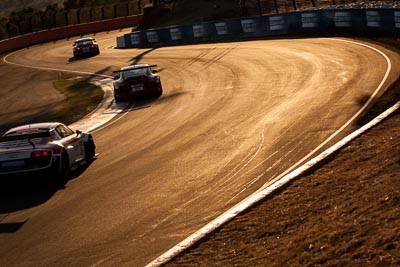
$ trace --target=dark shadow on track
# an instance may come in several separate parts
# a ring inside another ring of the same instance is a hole
[[[68,63],[70,64],[78,61],[82,61],[87,60],[93,57],[98,56],[98,54],[94,55],[86,55],[78,57],[72,57],[68,59]]]
[[[140,54],[135,57],[134,57],[129,60],[131,63],[131,65],[135,65],[139,63],[143,58],[145,55],[150,53],[157,49],[159,47],[153,47],[155,48],[146,49],[146,51],[144,51],[144,52]]]
[[[129,101],[124,102],[116,103],[116,105],[121,107],[125,107],[125,108],[121,113],[133,112],[134,111],[141,109],[149,108],[154,104],[158,103],[167,102],[174,98],[176,98],[184,95],[188,93],[186,92],[175,92],[175,93],[163,95],[161,96],[146,96],[138,97]]]
[[[46,202],[59,190],[65,189],[68,182],[79,177],[91,164],[90,162],[71,172],[67,179],[62,180],[52,174],[48,176],[27,174],[23,175],[7,176],[0,177],[0,214],[4,214],[13,212],[38,206]],[[0,233],[2,228],[0,220]]]

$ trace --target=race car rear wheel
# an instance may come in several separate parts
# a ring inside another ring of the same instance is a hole
[[[62,151],[64,152],[61,155],[61,159],[60,168],[58,174],[58,178],[61,180],[65,180],[67,179],[70,172],[70,164],[68,155],[66,151]]]
[[[160,81],[158,89],[156,93],[156,96],[159,97],[162,95],[163,91],[161,82]]]

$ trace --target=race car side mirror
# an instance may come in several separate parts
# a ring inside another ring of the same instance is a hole
[[[83,131],[77,130],[76,131],[76,135],[79,136],[82,132]]]
[[[152,70],[153,73],[158,73],[158,70]]]

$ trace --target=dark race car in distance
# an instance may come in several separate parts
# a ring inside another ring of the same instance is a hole
[[[157,70],[151,69],[158,65],[139,64],[141,65],[135,65],[124,67],[117,71],[113,72],[119,74],[114,77],[113,89],[114,87],[114,97],[116,102],[133,100],[137,97],[142,96],[152,95],[157,97],[162,95],[162,86],[160,78],[161,77],[157,74]]]
[[[90,37],[84,37],[86,38],[81,38],[76,40],[73,45],[73,56],[75,57],[79,57],[89,55],[98,55],[100,52],[99,47],[97,43],[94,38]]]
[[[66,178],[71,170],[93,160],[95,153],[95,145],[91,134],[78,131],[74,131],[62,123],[56,122],[46,122],[44,123],[38,123],[16,127],[9,130],[0,138],[0,178],[2,175],[27,174],[38,174],[51,175],[60,178]]]

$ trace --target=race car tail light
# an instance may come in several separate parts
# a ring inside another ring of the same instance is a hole
[[[45,150],[36,150],[31,153],[31,159],[30,164],[31,162],[32,167],[44,167],[50,164],[51,156],[52,155],[51,151]]]
[[[119,83],[115,83],[115,89],[121,89],[119,88],[129,87],[130,85],[130,83],[125,82],[121,82]]]
[[[31,158],[34,158],[47,157],[51,156],[51,152],[49,151],[44,150],[42,151],[43,150],[39,150],[37,151],[33,151],[31,155]]]

